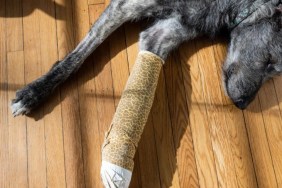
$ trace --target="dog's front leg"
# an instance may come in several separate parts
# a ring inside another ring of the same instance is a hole
[[[156,2],[153,0],[127,1],[129,0],[112,0],[109,6],[103,13],[97,21],[92,27],[85,38],[79,44],[74,51],[69,54],[61,61],[55,64],[48,73],[24,87],[16,93],[16,98],[12,102],[12,112],[14,116],[22,114],[27,114],[34,108],[40,104],[55,88],[63,82],[82,65],[83,62],[109,35],[123,23],[129,20],[136,19],[142,16],[149,16],[156,9],[153,7],[157,6]]]

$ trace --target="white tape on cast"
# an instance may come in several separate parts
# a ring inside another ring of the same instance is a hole
[[[106,161],[102,161],[101,174],[102,179],[103,183],[106,188],[128,188],[131,180],[132,174],[132,172],[119,166],[113,164]]]

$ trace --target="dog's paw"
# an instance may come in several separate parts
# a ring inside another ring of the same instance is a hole
[[[26,107],[24,103],[23,102],[23,101],[17,99],[13,99],[12,101],[11,108],[13,116],[15,117],[19,115],[21,115],[28,114],[30,111],[30,109]]]
[[[12,100],[11,107],[12,113],[14,116],[23,115],[27,114],[40,103],[42,97],[42,93],[40,90],[36,89],[36,85],[34,84],[30,84],[20,90],[19,89],[16,93],[16,98]]]

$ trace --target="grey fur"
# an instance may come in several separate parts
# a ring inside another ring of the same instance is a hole
[[[111,33],[126,21],[142,19],[146,17],[150,17],[155,20],[154,24],[140,34],[140,49],[150,51],[165,59],[171,50],[175,48],[183,42],[194,38],[201,35],[205,35],[214,36],[222,30],[226,30],[230,33],[231,39],[228,55],[224,67],[224,86],[227,93],[237,106],[243,109],[249,104],[261,86],[264,81],[277,74],[282,71],[282,49],[281,14],[280,1],[278,0],[112,0],[109,6],[92,27],[87,35],[76,48],[61,61],[55,64],[49,72],[17,92],[16,97],[12,102],[12,110],[14,115],[25,114],[29,112],[38,105],[59,85],[63,82],[80,67],[83,62]],[[262,1],[249,16],[244,15],[244,19],[238,19],[243,11],[250,10],[257,1]],[[235,19],[241,21],[233,28]]]

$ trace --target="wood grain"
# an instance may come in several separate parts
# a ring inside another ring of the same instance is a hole
[[[32,117],[27,117],[27,136],[28,164],[28,173],[29,187],[46,187],[47,185],[46,155],[45,134],[44,119],[42,119],[43,113],[43,108],[41,107],[32,113]],[[24,46],[25,68],[25,84],[30,82],[42,75],[41,67],[40,35],[40,25],[38,24],[40,21],[39,17],[40,11],[35,9],[39,6],[38,4],[39,2],[35,0],[29,1],[23,1],[23,15],[29,15],[23,18]],[[32,14],[28,13],[32,12]]]
[[[164,67],[166,85],[167,91],[166,91],[168,98],[166,99],[169,104],[169,109],[171,120],[172,133],[173,135],[175,151],[175,161],[177,164],[177,170],[179,175],[179,179],[180,187],[199,187],[199,183],[194,149],[192,134],[191,128],[189,120],[189,113],[186,101],[185,87],[184,89],[183,84],[183,78],[181,66],[181,60],[178,52],[174,52],[171,56],[167,61]]]
[[[9,166],[8,175],[7,179],[11,180],[10,181],[8,187],[28,187],[27,164],[27,146],[26,123],[26,118],[22,116],[22,117],[15,119],[9,110],[7,115],[8,119],[8,141],[9,145],[8,150],[8,160],[7,162]],[[19,86],[24,84],[24,55],[23,51],[18,51],[16,52],[10,52],[7,54],[8,76],[8,83],[12,83],[12,85],[8,86],[8,101],[11,101],[13,99],[15,90],[20,88],[14,88],[13,85]],[[13,74],[15,70],[18,74]]]
[[[236,170],[236,174],[238,183],[238,187],[257,187],[257,183],[254,168],[253,161],[249,145],[248,136],[246,130],[244,118],[242,111],[238,110],[226,96],[227,95],[223,94],[223,103],[225,118],[228,131],[230,138],[231,149],[233,157],[235,170]],[[214,54],[215,60],[217,67],[218,78],[222,78],[222,62],[224,62],[227,53],[226,46],[226,41],[221,39],[215,41],[214,48]],[[221,85],[220,87],[223,93],[223,86]]]
[[[281,133],[282,129],[282,122],[278,99],[277,99],[275,90],[273,80],[271,80],[264,84],[259,94],[259,97],[262,110],[263,109],[262,113],[266,132],[270,150],[270,152],[274,168],[274,170],[278,187],[282,186],[282,157],[278,157],[282,155],[282,144],[280,141],[282,137]]]
[[[47,182],[49,187],[66,187],[65,166],[65,158],[63,138],[63,130],[61,110],[60,100],[60,96],[58,90],[56,90],[44,105],[44,115],[45,135],[46,153],[47,175]],[[40,31],[40,44],[42,72],[43,73],[47,72],[54,63],[58,60],[56,32],[56,23],[54,19],[49,19],[49,15],[53,17],[55,17],[55,8],[54,3],[50,1],[42,0],[39,5],[41,7],[45,7],[45,11],[50,12],[48,15],[40,11],[39,17]],[[45,34],[48,33],[48,36]]]
[[[23,28],[22,24],[23,18],[22,19],[23,11],[22,7],[23,5],[23,1],[21,0],[8,0],[10,1],[6,1],[6,17],[10,17],[11,18],[7,20],[6,25],[6,26],[8,29],[6,32],[7,50],[8,52],[19,51],[23,51]]]
[[[161,187],[176,187],[176,188],[180,187],[179,182],[179,177],[178,172],[176,168],[177,164],[176,159],[176,155],[174,146],[174,142],[172,132],[171,123],[168,106],[167,99],[167,94],[165,86],[165,80],[163,70],[161,72],[155,98],[151,112],[151,116],[154,128],[156,146],[158,161],[160,175]]]
[[[72,78],[60,88],[61,111],[63,126],[63,131],[65,160],[66,176],[66,183],[68,187],[85,187],[85,183],[83,154],[82,152],[83,148],[81,134],[81,127],[79,101],[77,82],[77,78]],[[69,53],[75,46],[76,41],[75,40],[75,32],[73,28],[77,28],[76,24],[77,22],[72,18],[75,10],[73,4],[68,2],[64,0],[59,0],[55,2],[64,7],[63,9],[56,6],[56,17],[61,19],[56,19],[57,33],[57,39],[58,53],[59,59],[63,59],[67,53]],[[89,19],[89,15],[86,15],[86,20]],[[80,3],[84,4],[82,1]]]
[[[253,157],[254,165],[256,173],[259,188],[260,187],[274,187],[272,188],[278,187],[275,175],[273,164],[266,132],[260,105],[260,101],[259,101],[258,96],[249,106],[245,112],[244,110],[244,115],[250,143],[251,148]]]
[[[199,183],[200,187],[213,187],[215,188],[219,186],[218,183],[213,153],[211,140],[210,135],[209,122],[207,118],[207,114],[204,99],[202,84],[202,80],[200,70],[198,65],[198,61],[197,50],[194,41],[189,44],[182,45],[180,49],[181,64],[182,68],[184,85],[186,96],[186,100],[188,108],[190,114],[189,119],[191,127],[194,146],[195,152],[195,156],[197,167],[199,179]]]
[[[88,0],[88,4],[90,5],[103,4],[105,3],[105,0]]]
[[[234,166],[231,149],[228,130],[226,129],[226,125],[225,118],[223,114],[222,98],[222,94],[220,90],[219,80],[216,69],[213,52],[214,54],[213,48],[210,43],[205,40],[201,40],[197,43],[197,47],[201,49],[198,54],[198,58],[199,68],[202,74],[203,85],[203,89],[204,95],[208,118],[208,120],[210,123],[210,130],[217,173],[219,185],[221,187],[237,187],[237,181],[236,176],[233,170]]]
[[[7,123],[8,125],[8,119],[7,115],[8,111],[8,81],[7,64],[6,37],[6,23],[5,25],[6,20],[5,17],[0,17],[0,131],[0,165],[2,169],[1,168],[0,179],[0,186],[3,187],[7,187],[7,183],[11,180],[7,179],[7,174],[9,170],[9,167],[7,162],[8,160],[8,153],[6,152],[8,149],[8,128]],[[5,6],[0,6],[0,15],[5,15],[6,13]],[[5,0],[0,0],[1,5],[5,5]]]
[[[65,57],[87,33],[90,27],[98,18],[111,0],[58,0],[54,2],[49,0],[0,0],[0,74],[0,188],[25,187],[103,187],[100,178],[101,154],[101,146],[104,140],[104,134],[108,129],[126,82],[138,53],[138,40],[141,29],[140,23],[127,23],[115,32],[89,57],[79,71],[53,93],[47,101],[28,116],[13,118],[9,108],[10,101],[15,95],[16,90],[47,72],[54,62]],[[263,86],[254,102],[244,111],[238,110],[224,94],[221,79],[221,67],[226,55],[226,41],[221,39],[213,41],[206,39],[200,39],[183,44],[180,49],[171,54],[161,74],[154,104],[135,157],[135,167],[130,188],[193,187],[231,187],[249,188],[264,187],[277,188],[282,186],[281,134],[282,119],[281,115],[282,103],[282,76],[271,80]],[[142,25],[149,24],[144,21]]]

